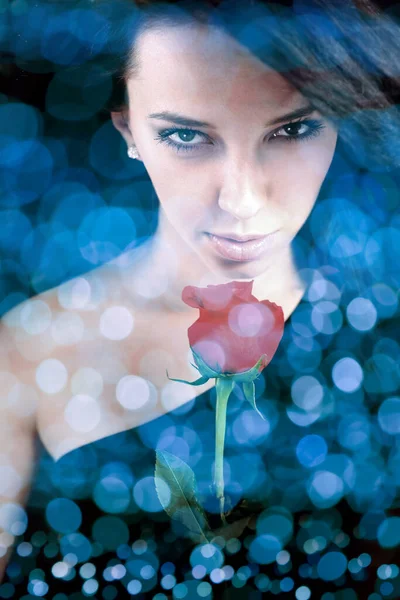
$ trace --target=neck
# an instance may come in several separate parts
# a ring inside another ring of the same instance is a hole
[[[274,260],[260,275],[253,278],[234,276],[226,276],[213,272],[178,234],[172,227],[160,208],[159,222],[156,232],[146,244],[145,258],[142,264],[144,277],[165,281],[165,289],[155,301],[164,310],[184,316],[193,315],[194,309],[186,305],[181,298],[182,289],[188,285],[202,287],[227,283],[233,280],[254,280],[252,294],[259,300],[267,299],[281,306],[286,320],[300,302],[305,290],[305,284],[301,279],[295,267],[291,246],[279,252],[279,260]]]

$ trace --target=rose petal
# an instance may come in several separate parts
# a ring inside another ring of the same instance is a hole
[[[247,282],[242,282],[234,281],[226,284],[214,285],[209,285],[205,288],[193,286],[186,286],[182,292],[182,300],[188,305],[195,308],[201,308],[212,311],[220,311],[226,309],[234,299],[245,301],[257,300],[251,295],[253,281]]]
[[[182,297],[190,306],[199,308],[200,316],[188,329],[189,344],[196,351],[205,364],[212,365],[214,370],[223,369],[222,373],[239,373],[252,369],[264,354],[261,371],[271,361],[283,336],[284,324],[284,314],[281,306],[267,300],[260,301],[251,295],[252,282],[232,282],[218,286],[208,286],[204,288],[188,286],[183,290]],[[222,361],[221,348],[225,357]]]

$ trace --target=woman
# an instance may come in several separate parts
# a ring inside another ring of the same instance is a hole
[[[395,22],[377,16],[371,4],[343,5],[340,12],[328,1],[288,9],[282,4],[222,2],[182,3],[139,2],[117,5],[123,11],[115,16],[108,3],[100,2],[97,9],[113,23],[109,48],[124,58],[125,104],[111,113],[113,124],[125,140],[129,157],[143,162],[160,203],[156,232],[148,241],[107,264],[24,303],[6,315],[2,324],[2,371],[8,402],[3,405],[2,449],[4,481],[1,513],[3,566],[10,561],[0,591],[5,597],[53,595],[57,600],[94,595],[109,599],[129,594],[155,598],[178,597],[260,597],[266,590],[302,600],[322,591],[324,600],[338,597],[337,588],[350,598],[396,597],[395,566],[377,576],[368,572],[388,563],[398,542],[386,532],[398,527],[390,518],[395,485],[384,485],[374,471],[381,446],[388,450],[394,432],[386,424],[391,404],[381,418],[381,430],[372,434],[363,398],[382,398],[371,383],[363,391],[359,372],[372,355],[372,339],[379,329],[357,325],[361,302],[346,314],[351,326],[343,327],[342,308],[359,299],[360,288],[388,298],[393,279],[378,289],[360,277],[374,274],[356,263],[342,219],[353,207],[336,198],[337,215],[328,201],[319,207],[323,183],[346,185],[341,168],[384,170],[396,165],[389,131],[396,131],[398,115],[389,112],[386,134],[371,142],[393,100],[389,87],[396,63],[386,48],[398,51]],[[166,374],[190,381],[196,377],[186,332],[199,313],[181,300],[183,287],[253,280],[253,294],[282,306],[286,323],[284,341],[257,385],[260,406],[267,416],[266,425],[245,408],[241,397],[232,398],[227,433],[228,490],[232,505],[232,523],[251,516],[253,520],[228,543],[195,548],[158,504],[153,480],[156,446],[187,461],[195,472],[205,508],[211,516],[218,512],[209,488],[213,451],[213,381],[194,388],[169,380]],[[373,490],[361,478],[367,467]],[[372,231],[361,222],[359,235]]]

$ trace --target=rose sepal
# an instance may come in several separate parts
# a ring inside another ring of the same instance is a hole
[[[259,415],[263,420],[267,420],[266,419],[262,413],[261,413],[256,404],[255,397],[255,386],[254,381],[250,381],[252,382],[243,382],[243,386],[242,386],[245,397],[249,402],[253,408]]]
[[[237,373],[224,373],[220,371],[215,371],[203,361],[200,355],[196,354],[192,347],[191,348],[197,368],[201,375],[208,378],[219,378],[232,380],[235,382],[253,382],[261,373],[260,368],[267,358],[267,354],[263,354],[254,366],[249,370]]]
[[[187,381],[187,380],[172,378],[169,377],[167,369],[166,371],[167,377],[172,381],[182,382],[187,384],[197,386],[201,385],[205,383],[209,380],[209,377],[203,376],[196,380],[192,382]]]

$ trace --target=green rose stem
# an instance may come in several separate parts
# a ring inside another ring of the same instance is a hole
[[[256,405],[255,392],[255,381],[271,360],[276,351],[283,334],[284,326],[284,316],[282,307],[268,300],[260,301],[251,294],[254,281],[232,281],[226,284],[210,285],[204,288],[189,285],[183,288],[181,298],[185,304],[200,311],[198,319],[190,325],[187,331],[189,345],[195,362],[191,365],[199,372],[199,378],[191,382],[182,379],[170,378],[167,370],[167,376],[170,380],[200,387],[211,379],[215,379],[216,397],[215,432],[215,450],[213,480],[213,491],[218,499],[221,519],[226,530],[223,466],[227,411],[227,406],[234,384],[241,384],[244,397],[263,419],[264,417]],[[247,304],[254,310],[258,310],[261,318],[260,327],[256,335],[249,335],[247,328],[247,319],[240,319],[233,330],[230,320],[231,310]],[[172,489],[176,489],[176,480],[184,480],[190,483],[182,488],[193,487],[195,480],[194,474],[187,464],[184,468],[181,461],[176,477],[171,470]],[[219,364],[212,349],[214,341],[221,346],[224,357],[223,364]],[[196,514],[202,514],[202,509],[191,493],[185,504],[193,506]],[[198,518],[193,517],[193,530],[199,530]],[[163,472],[163,465],[158,464],[158,472]],[[207,342],[212,342],[210,351]],[[185,495],[181,490],[177,496]],[[255,364],[252,368],[248,367],[251,363]]]
[[[260,374],[260,369],[263,363],[268,357],[264,353],[254,367],[244,372],[234,373],[224,373],[219,370],[214,370],[205,363],[201,356],[197,354],[192,347],[192,351],[196,364],[191,365],[199,371],[201,377],[193,382],[169,377],[167,370],[166,372],[167,376],[170,380],[196,386],[204,384],[211,378],[215,378],[216,384],[216,439],[215,454],[214,485],[216,489],[216,495],[220,502],[220,513],[221,519],[225,525],[226,521],[224,514],[224,493],[223,460],[226,425],[227,404],[235,382],[243,384],[243,390],[246,398],[263,419],[264,417],[258,410],[255,401],[255,394],[254,381]]]
[[[220,515],[223,523],[226,524],[226,520],[224,514],[224,486],[223,465],[224,447],[226,427],[226,417],[228,400],[234,385],[234,381],[220,378],[216,378],[216,434],[215,457],[214,481],[217,497],[220,503]]]

